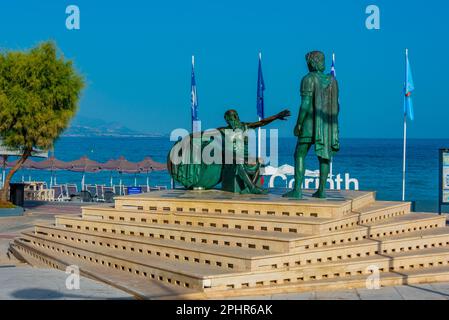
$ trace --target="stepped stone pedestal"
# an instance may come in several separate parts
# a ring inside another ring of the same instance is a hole
[[[116,197],[114,205],[85,206],[80,217],[68,216],[56,216],[54,225],[36,225],[34,232],[26,233],[12,243],[11,248],[17,257],[35,266],[65,269],[69,265],[77,265],[85,275],[106,282],[142,298],[202,299],[322,290],[363,287],[378,273],[381,285],[393,285],[442,281],[449,281],[449,230],[444,216],[410,212],[410,203],[376,201],[374,192],[329,191],[329,198],[325,200],[314,199],[308,191],[304,200],[283,199],[280,192],[268,195],[239,195],[216,190],[204,191],[167,190],[132,196]]]

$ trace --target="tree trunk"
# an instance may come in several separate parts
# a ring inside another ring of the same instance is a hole
[[[31,150],[26,150],[21,157],[17,162],[11,169],[7,175],[5,179],[3,189],[0,190],[0,201],[6,202],[9,201],[8,196],[10,182],[13,176],[21,167],[31,154]]]

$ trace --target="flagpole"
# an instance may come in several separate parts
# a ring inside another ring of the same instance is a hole
[[[407,114],[406,105],[404,104],[405,105],[404,112],[404,134],[403,139],[404,137],[403,144],[403,168],[402,187],[402,201],[405,201],[406,180],[406,154],[407,134]],[[408,54],[408,50],[407,48],[405,52],[406,64],[406,82],[408,78],[408,69],[407,64]],[[407,86],[407,84],[404,85]]]
[[[405,201],[405,197],[406,181],[406,154],[407,128],[406,113],[404,116],[404,132],[403,151],[403,168],[402,187],[402,201]]]
[[[258,157],[257,162],[259,162],[261,157],[261,127],[259,127],[258,130],[258,142],[257,159]],[[259,53],[259,61],[263,60],[262,59],[262,55],[260,51]],[[260,122],[263,119],[260,116],[258,118]]]
[[[192,111],[192,122],[191,127],[192,125],[192,133],[195,133],[195,125],[194,120],[195,122],[193,115],[193,107],[191,109]],[[191,59],[192,67],[192,72],[194,72],[195,61],[195,57],[196,56],[192,55],[192,61]],[[194,103],[192,99],[192,106],[193,106],[193,102]]]
[[[330,174],[330,179],[332,179],[333,175],[333,160],[331,157],[330,165],[330,169],[329,176]],[[332,56],[332,64],[334,67],[334,76],[336,79],[335,64],[335,53],[333,53]]]

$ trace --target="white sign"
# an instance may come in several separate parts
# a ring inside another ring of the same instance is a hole
[[[292,188],[295,180],[293,177],[294,175],[294,167],[288,165],[284,165],[278,168],[270,167],[266,167],[262,169],[262,175],[269,177],[268,188],[275,188],[275,182],[281,179],[285,184],[285,188]],[[358,179],[352,178],[348,172],[343,175],[341,174],[330,176],[327,182],[330,190],[359,190],[359,183]],[[302,187],[304,189],[318,189],[319,185],[319,170],[314,171],[306,170],[305,177]]]

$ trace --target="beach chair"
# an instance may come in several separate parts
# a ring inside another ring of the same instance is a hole
[[[103,189],[103,194],[104,192],[103,198],[104,196],[104,202],[108,203],[112,203],[115,195],[114,192],[114,188],[112,187],[108,187],[104,186]]]
[[[113,189],[114,193],[117,196],[119,196],[123,195],[123,185],[119,186],[121,185],[114,185]]]
[[[95,185],[85,185],[85,190],[90,192],[89,193],[91,194],[93,200],[95,201],[97,197],[97,189]]]
[[[51,189],[53,190],[54,194],[53,201],[63,201],[65,200],[64,195],[63,189],[61,185],[53,185]]]
[[[70,197],[69,191],[67,185],[68,184],[63,184],[61,185],[63,196],[63,201],[67,201],[71,200],[71,195]]]
[[[71,199],[70,198],[68,191],[67,186],[68,185],[65,184],[61,185],[62,193],[62,195],[63,201],[67,200]]]
[[[41,201],[55,201],[54,193],[54,189],[40,189],[42,190],[38,190],[36,196],[36,200]]]
[[[41,187],[38,191],[37,196],[37,200],[42,201],[55,201],[54,196],[54,190],[48,188],[47,183],[44,182],[41,186]]]
[[[104,186],[102,185],[96,185],[96,200],[102,202],[104,202]]]
[[[66,188],[68,196],[71,198],[78,196],[79,196],[79,193],[77,189],[77,185],[75,184],[66,184]]]
[[[104,193],[107,192],[113,192],[114,194],[114,188],[110,186],[103,186],[103,189]]]
[[[80,198],[82,202],[93,202],[93,198],[94,199],[91,193],[88,190],[84,190],[80,192]]]
[[[142,193],[146,193],[149,192],[149,187],[146,185],[140,185],[142,192]]]

